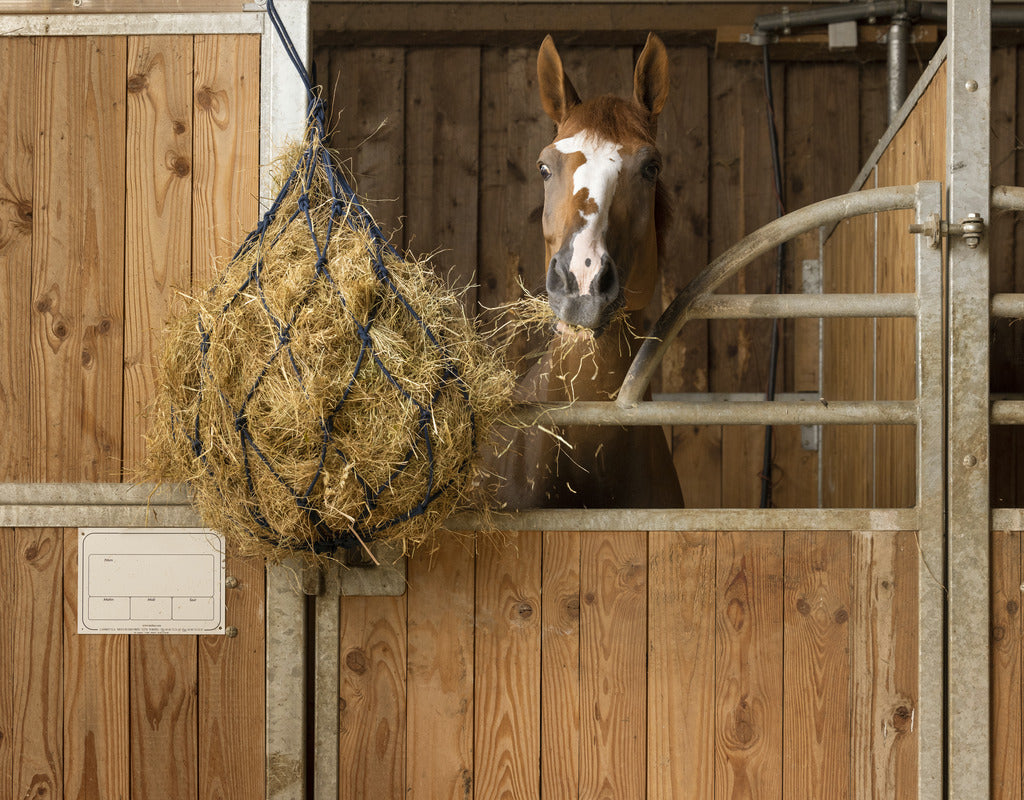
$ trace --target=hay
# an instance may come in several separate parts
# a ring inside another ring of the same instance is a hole
[[[285,191],[280,208],[262,235],[241,248],[208,292],[186,298],[166,332],[146,470],[150,479],[188,483],[204,523],[226,535],[241,551],[277,559],[302,552],[329,553],[338,546],[356,547],[372,538],[398,542],[407,553],[428,538],[453,511],[479,504],[476,456],[496,421],[510,409],[514,380],[499,351],[484,342],[465,313],[460,299],[435,276],[428,259],[402,259],[351,217],[365,210],[334,205],[321,142],[314,135],[290,160],[311,167]],[[308,197],[309,218],[320,244],[330,239],[322,271],[317,269],[318,254],[304,215],[302,196]],[[379,253],[389,278],[373,268]]]

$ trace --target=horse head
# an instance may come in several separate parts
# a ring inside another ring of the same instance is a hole
[[[543,109],[558,124],[555,138],[540,154],[538,165],[544,184],[543,234],[545,239],[548,298],[560,331],[566,332],[574,326],[601,332],[617,309],[638,310],[645,308],[656,287],[658,251],[657,224],[660,190],[661,157],[655,142],[658,117],[668,94],[668,61],[665,47],[657,36],[650,34],[635,67],[633,97],[628,99],[606,95],[582,101],[567,74],[551,37],[546,37],[538,54],[538,78]]]

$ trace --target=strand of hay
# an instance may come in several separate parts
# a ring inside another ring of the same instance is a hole
[[[276,560],[300,552],[329,553],[339,544],[353,548],[373,538],[400,543],[407,553],[428,538],[452,512],[478,504],[477,455],[497,420],[510,409],[514,380],[499,350],[485,343],[465,314],[461,300],[435,276],[428,259],[401,258],[348,217],[367,213],[360,207],[339,208],[332,197],[322,143],[314,132],[291,161],[301,166],[264,234],[240,249],[209,291],[186,297],[166,331],[146,469],[151,480],[188,482],[203,522],[233,540],[240,550]],[[379,253],[388,274],[373,266]]]

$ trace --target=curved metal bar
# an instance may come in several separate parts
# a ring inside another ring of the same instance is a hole
[[[772,250],[781,243],[822,226],[845,219],[874,212],[914,208],[916,196],[913,185],[864,190],[834,197],[802,208],[770,222],[747,236],[713,261],[680,292],[657,321],[636,356],[623,382],[615,402],[619,407],[628,408],[636,406],[649,384],[653,374],[672,341],[686,322],[694,316],[693,305],[695,301],[708,295],[723,282],[759,256]]]

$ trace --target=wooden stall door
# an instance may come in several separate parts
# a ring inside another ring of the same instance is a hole
[[[154,362],[165,317],[176,294],[210,282],[216,257],[225,257],[256,218],[258,170],[259,36],[106,36],[78,37],[0,38],[0,313],[0,414],[6,425],[0,441],[0,482],[131,481],[144,456],[144,410],[154,391]],[[227,621],[240,630],[237,637],[77,635],[77,528],[63,529],[0,529],[0,798],[258,798],[264,795],[264,569],[256,562],[230,557],[227,569],[239,582],[227,595]]]

